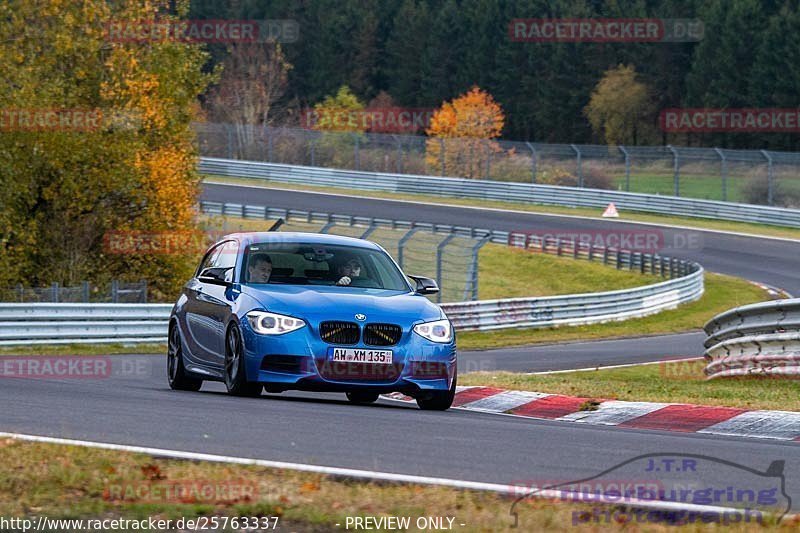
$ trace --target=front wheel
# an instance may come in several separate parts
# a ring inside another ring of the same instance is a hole
[[[247,381],[245,366],[243,344],[241,336],[238,327],[234,324],[229,329],[226,338],[226,350],[224,368],[224,380],[228,393],[237,396],[242,396],[255,397],[260,395],[262,390],[262,384]]]
[[[378,400],[379,394],[375,393],[363,392],[346,392],[347,399],[352,403],[357,404],[372,404]]]
[[[418,397],[416,401],[420,409],[425,410],[446,410],[451,407],[455,397],[457,382],[457,374],[455,374],[450,389],[446,391],[434,391],[422,396]]]
[[[167,365],[168,381],[171,389],[175,390],[198,391],[202,385],[202,380],[195,378],[189,376],[184,367],[180,336],[177,325],[173,323],[170,327],[168,338]]]

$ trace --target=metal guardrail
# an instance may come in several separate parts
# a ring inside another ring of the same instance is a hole
[[[800,228],[800,210],[736,203],[614,191],[497,181],[344,170],[203,157],[200,161],[199,169],[201,173],[222,176],[250,178],[297,184],[452,197],[576,207],[602,208],[613,202],[618,209],[661,214],[767,224]]]
[[[536,298],[521,298],[441,304],[458,331],[491,330],[516,327],[543,327],[563,325],[577,325],[604,322],[648,315],[700,298],[704,290],[702,266],[693,263],[684,263],[689,272],[685,275],[652,285],[617,291]],[[43,344],[94,343],[126,343],[161,342],[166,341],[170,304],[0,304],[0,346]],[[677,262],[671,259],[670,264],[674,266]],[[628,256],[632,259],[640,254]],[[628,265],[636,265],[635,260]]]
[[[707,323],[704,329],[707,335],[705,356],[707,363],[705,373],[710,378],[746,376],[753,375],[780,376],[800,378],[800,299],[784,299],[738,307],[720,314]]]
[[[593,188],[795,208],[800,207],[800,153],[759,150],[736,150],[708,147],[559,144],[466,138],[434,138],[421,135],[392,134],[366,132],[321,131],[292,127],[222,123],[194,123],[199,149],[202,156],[373,172],[430,175]]]
[[[126,343],[166,342],[168,317],[173,304],[111,304],[89,303],[0,303],[0,346],[45,344]]]

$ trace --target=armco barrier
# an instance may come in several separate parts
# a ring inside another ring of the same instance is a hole
[[[439,196],[577,207],[603,208],[613,201],[618,209],[670,215],[768,224],[800,228],[800,210],[726,202],[593,189],[577,188],[521,183],[416,175],[353,171],[203,157],[200,161],[199,169],[201,173],[222,176],[264,179],[278,182],[402,193],[426,194]]]
[[[707,365],[705,371],[708,378],[731,377],[753,375],[780,376],[800,378],[800,299],[784,299],[742,306],[725,312],[712,319],[704,328],[708,337],[705,343]]]
[[[536,298],[522,298],[442,304],[443,308],[458,330],[489,330],[517,327],[539,327],[596,323],[647,315],[698,299],[703,293],[703,268],[693,263],[689,275],[643,287],[609,292]],[[162,342],[166,340],[168,319],[171,308],[169,304],[24,304],[0,304],[0,345],[28,345],[33,344]]]

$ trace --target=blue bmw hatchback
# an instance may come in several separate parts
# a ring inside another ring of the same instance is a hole
[[[444,410],[451,406],[456,390],[456,346],[454,329],[442,310],[424,296],[439,291],[437,284],[427,277],[405,276],[383,247],[365,240],[322,234],[277,232],[230,234],[208,249],[193,278],[186,284],[171,314],[167,360],[169,385],[178,390],[199,390],[204,380],[224,382],[229,393],[246,396],[289,390],[344,392],[352,403],[374,403],[382,393],[401,392],[415,398],[421,409]]]

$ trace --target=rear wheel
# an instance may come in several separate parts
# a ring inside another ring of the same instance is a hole
[[[168,339],[167,363],[168,381],[171,389],[176,390],[198,391],[202,385],[202,380],[189,376],[185,369],[183,362],[183,357],[180,336],[177,326],[174,322],[170,325]]]
[[[378,393],[374,393],[355,391],[357,392],[351,392],[345,393],[348,399],[351,403],[358,404],[370,404],[376,402],[378,399],[379,395]]]
[[[242,339],[238,328],[235,324],[230,327],[226,336],[226,349],[224,369],[224,380],[228,393],[237,396],[242,396],[255,397],[260,395],[262,390],[262,384],[247,381],[246,374]]]
[[[457,383],[457,375],[454,375],[450,389],[446,391],[434,391],[427,394],[427,395],[418,397],[416,401],[420,409],[425,410],[446,410],[450,408],[454,400]]]

